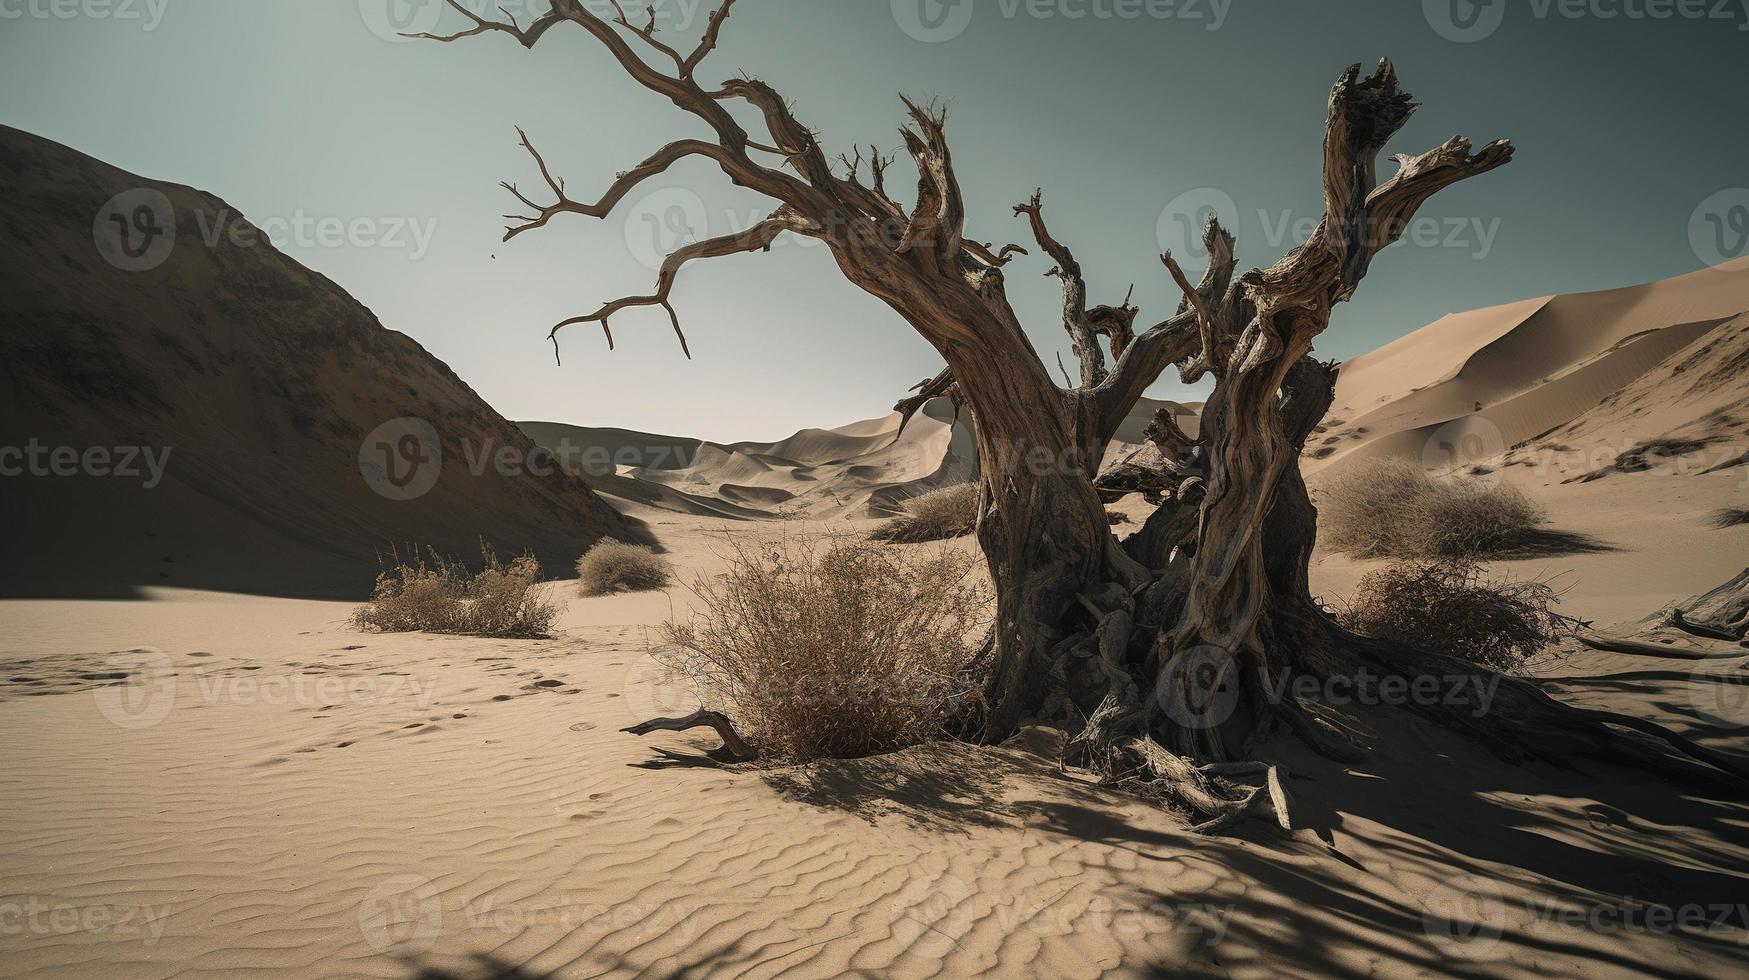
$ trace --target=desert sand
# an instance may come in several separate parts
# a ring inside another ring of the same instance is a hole
[[[1388,714],[1362,736],[1372,757],[1347,770],[1280,739],[1268,751],[1290,768],[1304,828],[1288,835],[1259,823],[1229,837],[1201,838],[1171,813],[1058,770],[1059,735],[1037,729],[998,749],[939,744],[872,759],[786,768],[717,765],[707,732],[634,739],[616,730],[689,701],[647,656],[652,624],[687,611],[685,591],[583,600],[564,581],[548,586],[567,606],[554,639],[529,641],[356,633],[343,603],[156,589],[137,602],[8,601],[0,716],[10,749],[0,760],[0,906],[20,908],[0,935],[0,975],[37,977],[418,976],[1081,976],[1448,975],[1726,976],[1744,965],[1745,808],[1691,798],[1630,771],[1511,768],[1459,739]],[[1563,696],[1664,718],[1719,747],[1743,753],[1742,650],[1700,665],[1589,651],[1560,666]],[[653,528],[687,572],[720,570],[723,536],[844,530],[841,522],[746,522],[653,513]],[[1712,917],[1687,932],[1643,928],[1639,904]],[[1601,607],[1631,608],[1635,597],[1584,596]],[[1714,535],[1742,553],[1746,528]]]

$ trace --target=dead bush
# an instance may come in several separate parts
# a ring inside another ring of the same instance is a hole
[[[599,596],[625,592],[653,591],[666,587],[672,581],[672,567],[668,561],[646,546],[628,544],[612,539],[603,539],[579,558],[576,566],[581,594],[588,596]]]
[[[1477,563],[1460,559],[1400,562],[1364,575],[1350,604],[1337,616],[1345,628],[1358,633],[1457,658],[1501,672],[1515,670],[1540,651],[1579,628],[1578,622],[1553,610],[1559,595],[1545,582],[1498,580],[1488,577]]]
[[[977,483],[961,483],[934,490],[911,499],[903,504],[904,513],[889,520],[871,534],[872,539],[904,544],[912,544],[946,540],[971,534],[976,528],[979,489]]]
[[[351,622],[356,628],[378,632],[430,632],[510,638],[546,637],[559,612],[557,606],[541,597],[536,587],[542,577],[539,562],[529,553],[502,564],[490,548],[482,545],[481,571],[471,574],[463,564],[430,550],[423,554],[416,549],[410,562],[391,556],[392,565],[378,576],[370,602],[354,611]]]
[[[1720,529],[1749,524],[1749,508],[1735,507],[1725,507],[1714,512],[1709,519],[1712,526]]]
[[[790,760],[857,757],[896,750],[937,736],[949,711],[975,694],[966,671],[989,601],[988,590],[975,575],[974,557],[950,548],[927,552],[893,549],[865,541],[795,540],[751,549],[736,545],[727,574],[691,586],[703,608],[689,623],[668,623],[663,632],[668,646],[656,652],[659,662],[695,682],[706,705],[725,711],[765,756]]]
[[[1546,511],[1515,487],[1458,477],[1436,482],[1417,464],[1394,458],[1358,460],[1338,472],[1318,495],[1320,530],[1328,548],[1364,557],[1435,558],[1479,558],[1509,553],[1530,543],[1547,520]]]

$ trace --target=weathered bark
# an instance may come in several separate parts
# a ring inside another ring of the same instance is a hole
[[[840,173],[785,99],[768,85],[744,76],[707,91],[694,78],[715,45],[735,0],[724,0],[695,49],[681,53],[623,14],[605,19],[575,0],[557,0],[528,26],[487,20],[447,0],[473,26],[437,40],[502,33],[531,49],[554,26],[574,23],[603,46],[633,81],[706,124],[715,139],[676,141],[619,176],[598,202],[574,202],[526,137],[522,140],[554,202],[546,205],[505,184],[531,215],[512,217],[507,239],[568,213],[602,218],[634,188],[686,158],[711,159],[732,182],[777,202],[769,217],[744,231],[688,245],[665,261],[653,293],[616,300],[551,329],[555,352],[564,326],[594,322],[612,339],[608,319],[637,306],[662,309],[685,347],[671,293],[680,271],[692,260],[765,250],[783,233],[823,241],[845,279],[880,300],[938,351],[947,368],[897,407],[906,422],[928,398],[949,393],[969,410],[976,431],[982,484],[978,536],[997,590],[996,616],[983,658],[987,715],[967,721],[984,739],[1004,739],[1030,718],[1077,728],[1076,753],[1114,779],[1170,795],[1217,827],[1254,811],[1267,793],[1283,826],[1289,826],[1279,772],[1237,759],[1278,719],[1330,755],[1351,753],[1302,706],[1269,699],[1270,676],[1329,676],[1367,666],[1407,673],[1455,667],[1340,633],[1309,595],[1306,572],[1317,520],[1296,463],[1306,436],[1329,405],[1332,369],[1309,357],[1335,306],[1351,297],[1379,251],[1396,240],[1422,203],[1443,187],[1507,163],[1513,150],[1501,141],[1476,152],[1459,136],[1418,157],[1399,156],[1396,175],[1379,184],[1376,158],[1415,108],[1387,61],[1367,78],[1352,66],[1331,91],[1323,148],[1324,217],[1309,240],[1274,265],[1238,276],[1234,239],[1213,219],[1204,233],[1210,265],[1193,286],[1169,254],[1163,262],[1185,296],[1177,313],[1138,333],[1132,304],[1090,306],[1082,265],[1045,224],[1041,193],[1014,207],[1062,284],[1061,320],[1079,367],[1066,389],[1055,384],[1006,297],[1005,274],[1022,247],[993,248],[967,236],[965,205],[945,134],[946,110],[903,101],[910,122],[900,132],[918,178],[909,208],[889,193],[883,155],[846,157]],[[1162,459],[1172,477],[1158,513],[1119,547],[1094,481],[1108,443],[1149,385],[1174,363],[1185,382],[1215,377],[1197,441],[1161,430]],[[1439,716],[1499,746],[1564,723],[1587,745],[1630,727],[1718,770],[1723,760],[1645,723],[1568,710],[1524,682],[1512,682],[1510,712],[1499,724]],[[754,140],[724,105],[743,100],[761,117],[767,137]],[[1265,785],[1246,788],[1233,779],[1261,777]]]

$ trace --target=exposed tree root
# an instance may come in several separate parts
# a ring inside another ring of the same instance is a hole
[[[1577,634],[1579,642],[1592,649],[1666,659],[1694,661],[1712,659],[1733,654],[1710,653],[1696,648],[1647,642],[1611,635],[1587,631]]]

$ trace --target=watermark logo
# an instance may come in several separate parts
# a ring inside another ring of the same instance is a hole
[[[635,660],[627,670],[622,688],[623,700],[632,722],[638,723],[655,718],[684,716],[699,707],[699,697],[691,681],[679,671],[666,665],[654,657],[646,657]]]
[[[1237,706],[1240,690],[1235,659],[1224,649],[1210,645],[1201,645],[1179,653],[1164,666],[1156,690],[1161,706],[1174,723],[1184,728],[1203,729],[1219,726],[1231,718]]]
[[[176,240],[176,213],[168,197],[153,188],[137,188],[120,193],[110,199],[99,210],[93,222],[93,239],[99,253],[111,266],[126,272],[146,272],[161,266],[171,256]]]
[[[641,198],[627,213],[623,226],[626,249],[639,263],[651,270],[658,270],[673,251],[708,238],[709,216],[704,200],[687,188],[671,187],[655,191]]]
[[[1183,192],[1172,199],[1161,212],[1156,227],[1157,240],[1162,250],[1170,253],[1186,270],[1200,270],[1206,268],[1210,257],[1204,242],[1204,232],[1210,219],[1219,216],[1224,221],[1237,221],[1239,212],[1235,201],[1223,191],[1210,187],[1200,187]]]
[[[1702,202],[1691,215],[1688,226],[1689,240],[1695,255],[1706,265],[1715,267],[1749,256],[1749,188],[1737,187],[1717,192]]]
[[[968,934],[977,923],[975,904],[977,892],[969,883],[954,874],[944,874],[932,882],[921,895],[895,900],[890,904],[892,938],[909,954],[929,961],[939,961],[961,948],[959,938]]]
[[[1502,431],[1491,421],[1478,415],[1470,415],[1450,421],[1438,427],[1428,438],[1423,448],[1422,463],[1424,470],[1431,476],[1442,478],[1465,476],[1488,483],[1497,482],[1502,478],[1500,472],[1481,465],[1486,461],[1499,459],[1508,449]]]
[[[1749,726],[1749,678],[1739,673],[1711,673],[1697,668],[1690,675],[1687,685],[1691,703],[1700,719],[1707,724],[1719,728],[1735,728]]]
[[[138,647],[112,654],[96,674],[109,680],[92,689],[100,715],[121,729],[134,730],[152,727],[163,721],[175,707],[177,682],[170,658],[160,650],[150,647]]]
[[[940,43],[952,40],[963,34],[971,22],[974,10],[974,0],[891,0],[893,17],[902,32],[915,40],[926,43]]]
[[[1170,251],[1186,270],[1194,271],[1207,267],[1208,256],[1203,237],[1209,218],[1218,216],[1227,230],[1244,240],[1260,231],[1262,243],[1271,251],[1281,252],[1308,243],[1324,224],[1324,214],[1283,209],[1259,209],[1241,214],[1232,197],[1218,188],[1202,187],[1186,191],[1169,201],[1159,214],[1155,231],[1161,250]],[[1374,222],[1360,230],[1391,248],[1464,250],[1476,261],[1487,259],[1502,227],[1501,217],[1419,215],[1405,222]]]
[[[1436,946],[1448,956],[1466,959],[1482,958],[1493,951],[1499,942],[1507,923],[1507,911],[1503,896],[1493,882],[1479,876],[1467,874],[1444,880],[1422,898],[1424,930]]]
[[[359,9],[364,22],[372,33],[385,40],[398,43],[417,39],[409,35],[435,32],[446,4],[443,0],[359,0]]]
[[[434,488],[442,472],[442,445],[435,427],[425,419],[416,417],[401,417],[386,422],[371,432],[361,444],[358,456],[360,472],[368,486],[379,495],[391,500],[404,501],[420,498]]]
[[[443,916],[441,898],[434,883],[430,879],[414,874],[399,874],[383,879],[366,893],[358,908],[358,926],[367,944],[380,953],[396,957],[416,956],[429,950],[441,932]]]
[[[1503,23],[1506,12],[1506,0],[1423,0],[1423,11],[1429,25],[1444,39],[1457,43],[1471,43],[1483,40],[1493,35]]]

